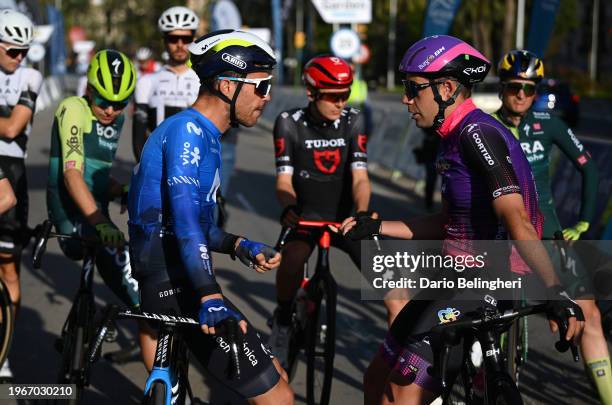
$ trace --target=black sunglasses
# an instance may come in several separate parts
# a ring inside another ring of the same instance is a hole
[[[530,97],[534,95],[536,90],[536,85],[529,83],[510,82],[504,84],[504,90],[513,95],[517,95],[522,89],[526,97]]]
[[[8,56],[13,59],[16,59],[20,54],[24,58],[25,58],[29,50],[29,48],[22,48],[6,47],[2,45],[0,45],[5,51]]]
[[[105,110],[109,107],[113,107],[113,110],[118,111],[126,108],[129,103],[129,98],[123,101],[117,102],[111,101],[106,99],[97,93],[94,94],[94,98],[93,102],[99,107]]]
[[[185,44],[189,44],[193,42],[194,36],[192,35],[166,35],[165,38],[166,42],[170,43],[171,44],[175,44],[179,42],[179,40],[183,42]]]
[[[405,94],[409,99],[413,99],[419,95],[419,92],[431,86],[441,84],[444,82],[442,81],[434,81],[420,84],[411,80],[402,80],[404,87]]]
[[[349,91],[338,93],[319,93],[319,98],[329,102],[335,103],[340,102],[344,102],[348,100],[350,96],[351,93],[349,89]]]

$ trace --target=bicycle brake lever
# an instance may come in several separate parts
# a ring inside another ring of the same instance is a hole
[[[442,388],[445,390],[449,388],[447,379],[448,361],[449,353],[450,355],[451,345],[444,343],[443,347],[440,353],[440,375]]]
[[[238,322],[234,317],[230,317],[225,320],[226,336],[227,340],[230,347],[230,354],[232,366],[229,373],[230,378],[240,379],[241,374],[239,360],[239,349],[240,337],[238,331]]]
[[[567,322],[565,321],[557,321],[558,327],[559,337],[559,341],[555,342],[555,347],[559,352],[563,353],[567,351],[570,347],[571,343],[565,339],[565,336],[567,332]]]
[[[373,235],[372,239],[375,243],[377,251],[381,251],[381,247],[379,238],[378,236],[380,235]]]

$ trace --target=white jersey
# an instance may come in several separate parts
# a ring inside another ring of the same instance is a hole
[[[197,98],[200,85],[199,79],[194,71],[190,69],[180,75],[170,70],[168,66],[165,66],[158,72],[142,76],[137,81],[134,98],[137,109],[142,111],[142,107],[146,106],[146,110],[148,127],[151,131],[161,123],[166,118],[191,106]]]
[[[0,69],[0,117],[6,118],[10,117],[13,109],[17,105],[22,105],[31,109],[34,113],[36,100],[41,88],[43,79],[41,73],[34,69],[20,66],[14,73],[8,74]],[[31,122],[29,122],[21,133],[16,137],[10,140],[5,138],[0,137],[0,156],[7,156],[19,158],[26,158],[27,139],[31,131]]]

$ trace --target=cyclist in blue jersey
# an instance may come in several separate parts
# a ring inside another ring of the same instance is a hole
[[[444,240],[443,254],[455,256],[470,254],[474,241],[508,239],[531,242],[515,244],[524,261],[540,275],[549,290],[548,312],[552,329],[560,319],[569,323],[566,339],[577,339],[584,326],[582,314],[577,304],[570,300],[562,290],[539,236],[541,221],[537,206],[535,187],[530,168],[518,142],[506,128],[493,118],[475,107],[470,97],[472,85],[483,80],[491,65],[481,53],[466,43],[454,37],[441,35],[424,38],[408,49],[400,65],[400,71],[405,74],[405,94],[402,101],[407,107],[418,127],[436,129],[441,138],[441,148],[436,165],[443,179],[442,192],[444,207],[441,213],[409,221],[386,221],[370,218],[348,219],[343,222],[342,233],[354,239],[361,239],[375,234],[404,239]],[[436,301],[414,300],[407,304],[397,316],[383,344],[370,365],[364,377],[365,404],[392,403],[413,404],[428,403],[441,393],[441,382],[429,372],[434,358],[427,331],[442,321],[436,308],[447,304],[462,313],[483,305],[482,301],[461,301],[468,292],[462,291],[449,299]],[[505,263],[513,268],[520,262],[507,248]],[[451,370],[456,376],[458,364],[451,364]]]
[[[167,119],[152,133],[143,150],[140,162],[134,169],[129,197],[129,229],[135,274],[141,289],[141,306],[144,311],[181,314],[199,318],[202,330],[184,329],[182,334],[191,352],[213,377],[254,404],[293,404],[293,393],[280,366],[252,328],[248,328],[243,314],[223,295],[215,277],[211,255],[213,251],[233,255],[259,272],[267,271],[280,265],[280,255],[269,246],[227,233],[217,227],[213,219],[216,192],[221,178],[221,134],[232,126],[243,125],[249,127],[255,125],[270,97],[271,72],[276,62],[272,49],[256,36],[241,31],[221,30],[202,37],[189,46],[192,65],[201,82],[198,98],[192,107]],[[241,379],[229,379],[226,370],[229,352],[221,334],[215,335],[229,316],[238,319],[243,333],[244,355],[240,356]]]

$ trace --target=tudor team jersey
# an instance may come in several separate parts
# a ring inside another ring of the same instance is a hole
[[[34,69],[25,67],[18,67],[16,71],[11,74],[7,74],[0,69],[0,117],[6,118],[10,116],[13,110],[16,105],[22,105],[28,107],[34,112],[35,108],[36,99],[40,91],[43,79],[41,73]],[[0,137],[0,156],[6,156],[25,159],[26,155],[28,137],[31,131],[31,123],[28,123],[21,134],[11,140]]]
[[[169,69],[167,65],[157,72],[139,77],[136,86],[134,97],[136,108],[135,114],[145,114],[148,129],[152,131],[165,119],[191,106],[195,101],[199,92],[200,82],[195,72],[191,68],[182,74],[178,74]]]
[[[367,137],[364,132],[363,119],[359,111],[350,107],[345,107],[340,118],[332,122],[324,121],[313,116],[310,107],[282,112],[276,120],[274,128],[275,156],[277,174],[291,174],[293,184],[297,197],[297,202],[305,219],[320,220],[344,220],[351,212],[353,207],[351,170],[367,170]]]

